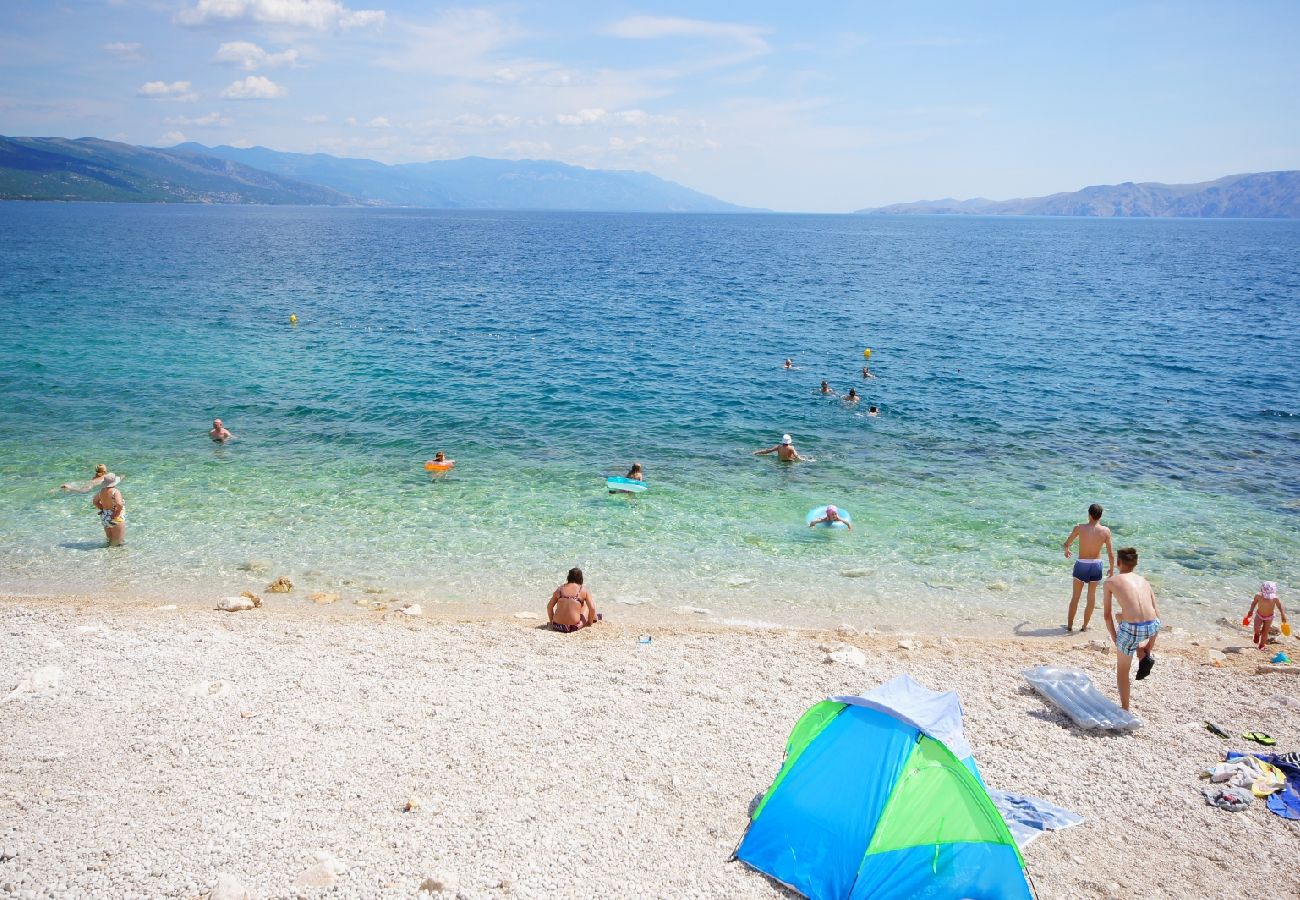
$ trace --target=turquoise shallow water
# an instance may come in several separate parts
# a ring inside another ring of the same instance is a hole
[[[28,204],[0,204],[0,505],[0,590],[225,595],[268,581],[239,567],[255,560],[311,589],[494,612],[536,608],[570,565],[581,564],[610,615],[653,619],[690,606],[727,620],[986,630],[1060,623],[1070,584],[1059,544],[1090,501],[1102,501],[1120,542],[1136,544],[1170,616],[1192,626],[1242,611],[1259,579],[1281,581],[1285,599],[1300,581],[1300,382],[1291,359],[1300,343],[1300,222],[607,215]],[[129,547],[107,552],[87,497],[50,493],[101,460],[126,477]],[[803,514],[830,501],[853,512],[853,533],[808,532]],[[603,479],[638,459],[652,488],[636,499],[606,494]],[[817,462],[789,467],[748,452],[775,443],[784,430]],[[440,448],[459,461],[453,475],[433,483],[420,465]],[[863,393],[862,409],[817,395],[819,379]],[[203,434],[217,414],[241,439],[219,448]],[[876,381],[861,379],[862,348],[870,346]]]

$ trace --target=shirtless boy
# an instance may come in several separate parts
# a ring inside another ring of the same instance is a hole
[[[1125,710],[1129,710],[1130,692],[1129,673],[1135,653],[1139,659],[1137,676],[1138,681],[1147,677],[1154,665],[1153,649],[1161,626],[1158,609],[1152,588],[1145,578],[1133,572],[1139,557],[1135,548],[1125,547],[1117,552],[1120,573],[1107,578],[1104,589],[1104,615],[1109,633],[1117,648],[1117,684],[1121,705]],[[1113,617],[1112,599],[1118,601],[1122,620],[1117,627]]]
[[[1088,595],[1081,630],[1086,631],[1095,608],[1097,586],[1102,580],[1101,550],[1105,548],[1109,562],[1108,578],[1114,574],[1115,560],[1110,529],[1099,524],[1104,511],[1101,505],[1094,503],[1088,509],[1089,521],[1075,526],[1063,544],[1064,554],[1068,560],[1071,555],[1071,545],[1078,539],[1078,557],[1072,571],[1073,584],[1072,595],[1068,610],[1067,631],[1072,631],[1082,589],[1087,583]]]
[[[213,419],[213,426],[209,433],[210,438],[215,442],[224,443],[230,440],[234,439],[234,435],[225,427],[221,419]]]

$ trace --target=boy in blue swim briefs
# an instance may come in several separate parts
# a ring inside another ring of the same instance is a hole
[[[1104,546],[1109,562],[1108,578],[1114,574],[1115,560],[1110,529],[1099,524],[1104,510],[1100,504],[1092,503],[1088,509],[1089,521],[1075,526],[1063,544],[1065,557],[1069,559],[1071,555],[1071,545],[1078,539],[1078,557],[1072,569],[1073,586],[1066,627],[1068,631],[1072,631],[1082,589],[1086,583],[1088,589],[1087,604],[1085,610],[1081,630],[1086,631],[1095,608],[1097,587],[1102,579],[1102,567],[1101,552]]]
[[[1158,609],[1152,587],[1146,579],[1133,571],[1138,561],[1136,548],[1126,547],[1117,551],[1119,574],[1106,578],[1104,594],[1104,616],[1108,630],[1117,650],[1117,684],[1121,705],[1125,710],[1129,709],[1130,692],[1129,673],[1134,657],[1138,659],[1137,680],[1148,677],[1155,663],[1153,651],[1161,626]],[[1122,618],[1117,627],[1113,615],[1113,601],[1118,601]]]

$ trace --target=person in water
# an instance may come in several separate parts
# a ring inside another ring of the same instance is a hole
[[[638,462],[634,462],[625,477],[629,479],[643,482],[644,478],[642,464]]]
[[[793,445],[791,434],[784,434],[780,443],[772,447],[752,452],[752,455],[760,455],[777,454],[779,460],[784,462],[803,461],[812,461],[811,459],[801,456]]]
[[[850,388],[846,396],[843,398],[845,402],[855,404],[860,402],[860,398],[855,388]]]
[[[784,362],[784,369],[795,369],[792,358],[787,358]]]
[[[879,413],[878,407],[874,405],[871,405],[868,412],[869,417],[878,417]]]
[[[821,380],[820,393],[824,395],[835,396],[835,392],[830,387],[826,380]]]
[[[1147,677],[1154,665],[1153,649],[1161,626],[1158,609],[1152,588],[1147,580],[1133,572],[1138,560],[1136,548],[1126,547],[1117,551],[1120,574],[1107,577],[1104,592],[1104,615],[1109,633],[1117,648],[1117,685],[1122,708],[1129,710],[1130,692],[1129,672],[1135,655],[1139,659],[1136,678],[1141,680]],[[1112,600],[1118,600],[1122,620],[1117,627],[1112,614]]]
[[[567,573],[567,581],[553,592],[547,607],[548,622],[553,630],[569,634],[602,620],[602,616],[596,611],[590,590],[584,587],[584,575],[580,568],[574,567]]]
[[[108,473],[107,467],[103,464],[96,464],[94,472],[94,477],[87,482],[81,483],[73,483],[71,482],[62,484],[59,489],[64,492],[87,493],[98,489]]]
[[[1082,589],[1086,583],[1089,590],[1081,630],[1087,630],[1095,608],[1097,586],[1102,581],[1102,568],[1101,551],[1105,548],[1109,563],[1107,578],[1114,574],[1115,558],[1110,529],[1099,524],[1104,510],[1100,504],[1092,503],[1088,509],[1089,521],[1075,526],[1062,546],[1067,560],[1071,555],[1071,546],[1077,538],[1079,552],[1072,571],[1072,593],[1067,616],[1067,631],[1072,631]]]
[[[825,509],[823,516],[810,522],[808,527],[811,528],[823,524],[830,525],[836,523],[842,523],[847,529],[851,531],[853,527],[851,522],[840,516],[837,508],[833,505],[828,505]]]
[[[1266,649],[1272,622],[1279,613],[1283,624],[1288,622],[1286,612],[1278,596],[1277,588],[1275,582],[1263,582],[1253,598],[1252,603],[1243,621],[1243,625],[1249,624],[1253,615],[1254,623],[1253,643],[1262,651]]]
[[[213,419],[213,426],[209,433],[210,438],[215,442],[224,443],[234,439],[235,437],[224,425],[221,418]]]
[[[126,527],[125,504],[124,499],[118,487],[120,480],[114,473],[106,473],[100,484],[100,489],[91,502],[98,511],[101,523],[109,546],[120,546],[124,543]]]
[[[862,368],[862,377],[865,379],[873,379],[877,377],[875,374],[870,371],[868,365],[864,365]]]

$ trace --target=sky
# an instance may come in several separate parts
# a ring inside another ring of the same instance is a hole
[[[1032,196],[1121,181],[1195,182],[1235,173],[1300,167],[1300,2],[1016,2],[834,2],[518,2],[483,4],[393,0],[0,0],[0,135],[103,137],[156,147],[187,141],[361,157],[394,163],[477,156],[557,160],[586,167],[644,170],[741,205],[792,211],[837,212],[919,199]]]

